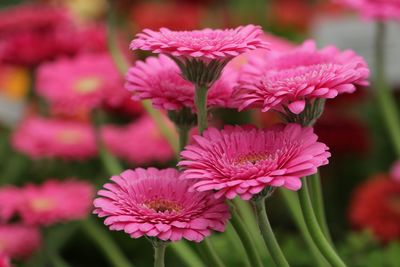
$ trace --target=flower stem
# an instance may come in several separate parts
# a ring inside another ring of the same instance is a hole
[[[105,230],[99,226],[96,222],[89,218],[88,220],[82,221],[82,225],[85,231],[99,247],[107,257],[114,267],[132,267],[133,265],[129,263],[129,262],[119,249],[118,247]]]
[[[206,256],[210,263],[209,266],[216,267],[225,267],[224,263],[222,261],[215,251],[210,241],[210,237],[206,238],[199,244],[200,251],[201,250]]]
[[[242,220],[239,215],[235,209],[235,207],[234,206],[231,210],[232,217],[231,222],[239,237],[245,249],[251,265],[253,267],[263,267],[263,265],[260,257],[251,237]]]
[[[385,76],[385,51],[386,29],[384,22],[377,22],[376,28],[375,41],[375,79],[376,95],[379,106],[388,131],[392,142],[394,146],[397,156],[400,157],[400,121],[396,104],[395,100],[392,94],[391,94],[389,86]]]
[[[207,127],[207,94],[208,88],[205,86],[196,86],[195,93],[195,104],[197,112],[197,116],[198,130],[200,136]]]
[[[311,198],[316,217],[319,224],[325,236],[330,243],[333,244],[329,231],[329,229],[327,223],[324,209],[323,198],[321,182],[319,172],[318,172],[314,175],[310,176],[309,181],[310,179],[309,189],[310,187],[311,194]]]
[[[321,229],[317,219],[314,212],[308,190],[307,177],[303,178],[303,185],[299,192],[299,198],[302,211],[307,227],[312,238],[314,242],[330,264],[335,267],[345,267],[345,264],[337,254],[324,235]]]
[[[186,145],[188,141],[189,136],[189,132],[191,128],[192,127],[184,125],[182,126],[177,126],[179,135],[179,151],[182,151]]]
[[[165,242],[157,242],[157,244],[153,244],[154,250],[154,267],[165,267],[165,252],[167,245],[167,243]]]
[[[281,267],[290,267],[276,239],[271,226],[268,219],[265,206],[265,198],[257,198],[259,199],[253,200],[253,204],[256,212],[258,224],[265,243],[269,251],[270,256],[271,256],[276,266]]]
[[[188,244],[185,240],[180,240],[182,241],[172,243],[171,245],[171,249],[173,249],[177,255],[185,264],[185,266],[192,267],[206,267],[201,259]]]

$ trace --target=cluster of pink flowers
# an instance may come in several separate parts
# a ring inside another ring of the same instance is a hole
[[[362,16],[368,19],[372,19],[381,21],[392,20],[400,20],[400,2],[397,0],[335,0],[335,2],[341,3],[361,13]]]

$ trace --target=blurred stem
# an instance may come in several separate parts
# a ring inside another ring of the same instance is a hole
[[[250,263],[252,267],[263,267],[263,265],[260,256],[252,239],[251,236],[242,220],[239,215],[235,209],[235,206],[232,205],[231,212],[232,215],[231,222],[243,245],[249,259]]]
[[[185,240],[180,240],[182,241],[171,243],[171,247],[181,259],[185,264],[185,266],[194,267],[206,267],[201,259],[188,244]]]
[[[195,103],[197,114],[198,131],[201,136],[203,132],[207,127],[207,94],[208,88],[205,86],[196,86],[195,93]]]
[[[305,242],[309,248],[317,266],[322,267],[330,266],[314,243],[312,238],[305,223],[304,218],[301,212],[301,206],[300,208],[298,197],[296,193],[285,189],[281,189],[280,192],[289,209],[293,219],[301,233]]]
[[[101,160],[103,163],[108,174],[108,175],[113,176],[111,175],[116,175],[120,174],[123,170],[123,168],[118,159],[114,156],[105,148],[103,144],[100,144],[100,156]]]
[[[213,247],[209,237],[207,238],[205,238],[199,245],[200,250],[204,253],[209,261],[210,264],[207,266],[218,267],[225,267],[225,266]]]
[[[179,135],[179,151],[182,151],[186,145],[188,141],[189,136],[189,132],[191,128],[190,126],[182,125],[181,126],[177,125],[177,127]]]
[[[281,267],[290,267],[276,239],[268,218],[266,211],[265,204],[265,198],[259,198],[252,201],[256,212],[258,224],[265,243],[269,251],[269,253],[274,262],[276,266]]]
[[[324,209],[324,205],[322,189],[320,175],[318,171],[315,175],[309,177],[309,188],[311,192],[311,199],[317,220],[325,236],[330,243],[333,244],[327,223]]]
[[[345,264],[337,254],[326,238],[320,227],[320,226],[314,212],[308,190],[308,177],[303,177],[303,183],[302,187],[299,191],[299,196],[300,204],[305,221],[309,232],[314,242],[321,252],[332,266],[337,267],[345,267]]]
[[[51,263],[53,267],[72,267],[66,262],[65,262],[63,258],[57,253],[54,253],[49,256],[50,260]]]
[[[107,37],[108,48],[112,58],[117,67],[123,77],[128,70],[129,64],[124,56],[121,52],[118,46],[117,39],[116,35],[117,33],[115,25],[115,12],[113,9],[113,1],[109,1],[110,6],[110,10],[108,18]],[[169,143],[175,152],[178,153],[178,145],[175,139],[172,131],[167,125],[165,121],[161,112],[154,109],[149,101],[142,101],[143,107],[153,120],[163,135]]]
[[[165,267],[165,253],[167,245],[167,243],[165,242],[156,242],[156,244],[153,244],[154,250],[154,267]]]
[[[390,90],[390,87],[386,79],[385,72],[385,54],[386,32],[386,26],[384,22],[377,22],[376,26],[375,43],[375,79],[376,95],[379,106],[389,134],[392,142],[394,146],[397,157],[400,158],[400,121],[397,108],[395,99],[393,95]]]
[[[109,260],[110,264],[111,262],[114,267],[131,267],[133,266],[127,259],[123,254],[115,243],[113,239],[109,236],[107,231],[106,231],[90,218],[82,222],[82,226],[85,231],[89,236],[99,247],[103,252]]]

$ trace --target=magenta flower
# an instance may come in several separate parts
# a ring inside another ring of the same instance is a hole
[[[141,61],[137,61],[134,67],[130,68],[126,77],[126,88],[133,93],[133,100],[140,100],[151,99],[153,105],[157,108],[168,110],[179,110],[185,107],[194,109],[195,86],[191,83],[183,78],[180,70],[174,61],[163,54],[158,57],[148,57],[145,62]],[[207,103],[209,107],[227,107],[231,97],[232,89],[236,85],[237,73],[226,68],[219,79],[211,87],[208,92],[207,98]]]
[[[70,59],[63,58],[56,61],[43,64],[39,67],[37,75],[37,93],[58,109],[63,111],[90,110],[94,108],[99,107],[105,102],[119,97],[123,92],[123,81],[114,63],[108,54],[83,54],[83,55]]]
[[[13,225],[0,225],[0,253],[8,256],[13,259],[25,259],[29,257],[36,251],[40,248],[41,244],[41,235],[38,228],[19,224],[15,224]]]
[[[47,180],[43,185],[36,185],[30,184],[21,189],[22,199],[19,209],[19,213],[24,223],[31,225],[51,225],[57,223],[82,219],[86,217],[89,213],[92,201],[94,190],[93,186],[87,182],[74,180],[59,181],[55,180]]]
[[[107,125],[103,127],[101,133],[103,141],[107,149],[111,151],[115,155],[132,163],[140,165],[156,162],[164,163],[174,158],[174,152],[167,140],[165,138],[159,130],[152,119],[147,116],[143,116],[142,118],[126,126],[119,126]],[[173,125],[165,118],[164,119],[168,126],[173,130]]]
[[[251,127],[243,128],[238,126],[234,127],[230,126],[226,127],[222,130],[211,128],[204,132],[204,136],[193,136],[194,143],[187,146],[181,153],[182,160],[177,165],[186,168],[181,178],[188,179],[195,179],[191,189],[198,191],[217,191],[214,197],[219,198],[224,196],[231,200],[238,195],[244,200],[248,200],[268,186],[275,187],[284,187],[291,190],[298,190],[301,186],[301,177],[316,173],[318,167],[327,164],[330,154],[326,145],[318,142],[312,128],[308,127],[303,128],[297,124],[277,125],[269,129],[258,129]]]
[[[19,207],[22,200],[20,191],[17,187],[11,186],[7,186],[0,188],[0,221],[2,222],[6,222],[10,220],[17,212]]]
[[[38,117],[30,117],[21,123],[21,124],[14,132],[12,138],[12,146],[18,151],[25,154],[34,159],[40,158],[53,157],[72,160],[81,160],[93,157],[97,154],[97,148],[95,140],[94,131],[88,123],[73,121],[69,121],[57,119],[50,119]]]
[[[111,230],[123,230],[133,238],[138,238],[144,236],[157,238],[166,241],[177,241],[183,238],[192,241],[199,242],[211,234],[211,230],[223,231],[230,216],[228,206],[221,200],[216,200],[210,192],[188,192],[191,182],[179,180],[179,172],[172,168],[161,170],[153,168],[145,169],[139,168],[134,170],[128,170],[117,176],[110,178],[114,183],[104,184],[104,189],[98,192],[99,197],[94,201],[95,213],[102,217],[106,217],[105,224],[109,226]]]
[[[10,258],[6,255],[3,253],[1,253],[0,256],[0,267],[11,267]]]
[[[397,0],[335,0],[336,2],[341,3],[347,6],[360,12],[362,16],[368,19],[373,19],[381,21],[392,20],[400,20],[400,2]]]
[[[297,48],[284,52],[271,52],[269,56],[258,58],[254,57],[250,60],[249,64],[244,67],[242,73],[239,78],[239,85],[233,92],[236,104],[240,110],[249,107],[262,108],[263,112],[273,109],[281,110],[283,106],[287,106],[292,113],[297,114],[301,113],[304,109],[307,100],[333,98],[342,93],[351,93],[355,91],[357,85],[368,85],[369,70],[367,65],[363,58],[357,55],[353,51],[349,50],[341,52],[336,48],[332,46],[327,47],[321,50],[317,50],[314,41],[307,41]]]

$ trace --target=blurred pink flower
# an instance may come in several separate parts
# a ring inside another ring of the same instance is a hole
[[[184,79],[179,68],[173,60],[163,54],[157,57],[149,57],[144,61],[137,61],[134,67],[130,68],[126,77],[126,88],[133,93],[133,100],[140,100],[151,99],[153,106],[160,109],[171,110],[179,110],[185,107],[194,109],[194,104],[195,86],[190,82]],[[208,98],[207,103],[209,107],[228,107],[231,97],[232,89],[236,84],[237,76],[237,72],[233,71],[226,67],[221,76],[212,86],[209,90],[207,96]]]
[[[160,170],[154,168],[144,169],[139,168],[134,170],[128,170],[117,176],[110,178],[114,183],[105,184],[103,189],[98,192],[99,197],[94,201],[95,213],[102,217],[106,217],[105,224],[109,226],[111,230],[123,230],[133,238],[138,238],[144,236],[158,238],[165,241],[177,241],[183,238],[192,241],[199,242],[211,234],[211,230],[223,231],[230,216],[228,207],[223,200],[216,200],[210,192],[189,192],[190,182],[179,180],[179,172],[172,168]]]
[[[97,149],[95,140],[94,131],[90,124],[82,122],[43,118],[39,117],[31,117],[24,120],[18,128],[14,132],[12,138],[12,145],[16,150],[29,156],[34,159],[48,157],[53,157],[72,160],[83,160],[97,155]]]
[[[3,253],[0,253],[0,267],[11,267],[11,265],[9,257]]]
[[[0,189],[0,221],[2,222],[6,222],[10,220],[17,212],[19,206],[21,202],[21,195],[20,191],[17,187],[11,186],[6,186],[1,188]]]
[[[19,209],[19,213],[24,223],[31,225],[50,225],[67,221],[83,219],[89,214],[94,190],[93,186],[87,182],[74,180],[59,181],[51,179],[40,185],[29,184],[21,189],[22,199]]]
[[[334,0],[334,1],[345,5],[360,12],[362,16],[369,19],[373,19],[381,21],[390,20],[400,20],[400,1],[396,0]]]
[[[317,141],[317,136],[313,133],[313,129],[309,127],[302,128],[299,124],[290,124],[286,125],[277,125],[268,129],[257,129],[253,127],[244,128],[228,126],[221,130],[210,128],[201,136],[193,136],[194,143],[185,147],[181,154],[182,159],[177,166],[185,168],[182,178],[187,179],[195,179],[195,184],[191,187],[197,191],[216,191],[214,196],[218,198],[224,196],[231,200],[238,195],[245,200],[251,199],[253,195],[260,193],[266,186],[278,187],[282,186],[290,190],[297,190],[302,187],[300,178],[316,173],[318,167],[327,164],[330,154],[326,145]]]
[[[269,55],[262,58],[252,57],[249,64],[245,65],[239,79],[239,85],[233,92],[236,104],[240,110],[249,107],[253,107],[262,108],[263,112],[273,109],[281,109],[281,105],[287,106],[292,113],[299,114],[304,110],[306,100],[321,98],[333,98],[342,93],[351,93],[355,91],[357,85],[368,86],[369,69],[364,59],[350,50],[342,52],[333,46],[329,46],[321,50],[317,50],[316,46],[314,41],[307,41],[298,47],[285,52],[271,52]]]
[[[75,53],[79,47],[75,41],[76,37],[76,29],[65,10],[44,5],[32,4],[26,4],[0,10],[0,61],[15,64],[34,66],[45,60],[49,60],[54,58],[59,55],[69,55]]]
[[[392,166],[390,172],[390,177],[394,180],[400,182],[400,161],[396,161]]]
[[[113,154],[134,164],[142,165],[154,162],[159,162],[164,163],[170,160],[174,157],[174,152],[169,144],[157,127],[151,118],[147,116],[144,116],[136,121],[126,126],[119,126],[107,125],[103,127],[101,133],[103,141],[107,149],[109,149]],[[173,130],[173,125],[165,118],[164,119],[168,126]]]
[[[40,248],[41,244],[41,235],[38,228],[32,226],[28,226],[20,224],[15,224],[13,225],[0,225],[0,253],[8,256],[13,259],[25,259],[29,257],[36,251]]]
[[[158,53],[162,53],[176,57],[191,58],[197,58],[207,62],[211,60],[221,60],[230,59],[245,52],[259,48],[267,48],[267,44],[259,37],[262,33],[261,27],[252,25],[248,25],[232,29],[227,29],[223,30],[219,29],[214,30],[209,28],[201,30],[187,31],[172,31],[166,28],[162,28],[157,32],[146,28],[144,31],[136,35],[130,46],[133,51],[139,49]]]
[[[75,58],[71,59],[62,58],[54,62],[46,63],[40,66],[37,73],[37,83],[36,85],[38,94],[43,97],[54,106],[60,109],[68,111],[69,110],[73,111],[83,109],[90,109],[101,106],[106,101],[118,101],[123,91],[123,80],[109,54],[83,54]]]

